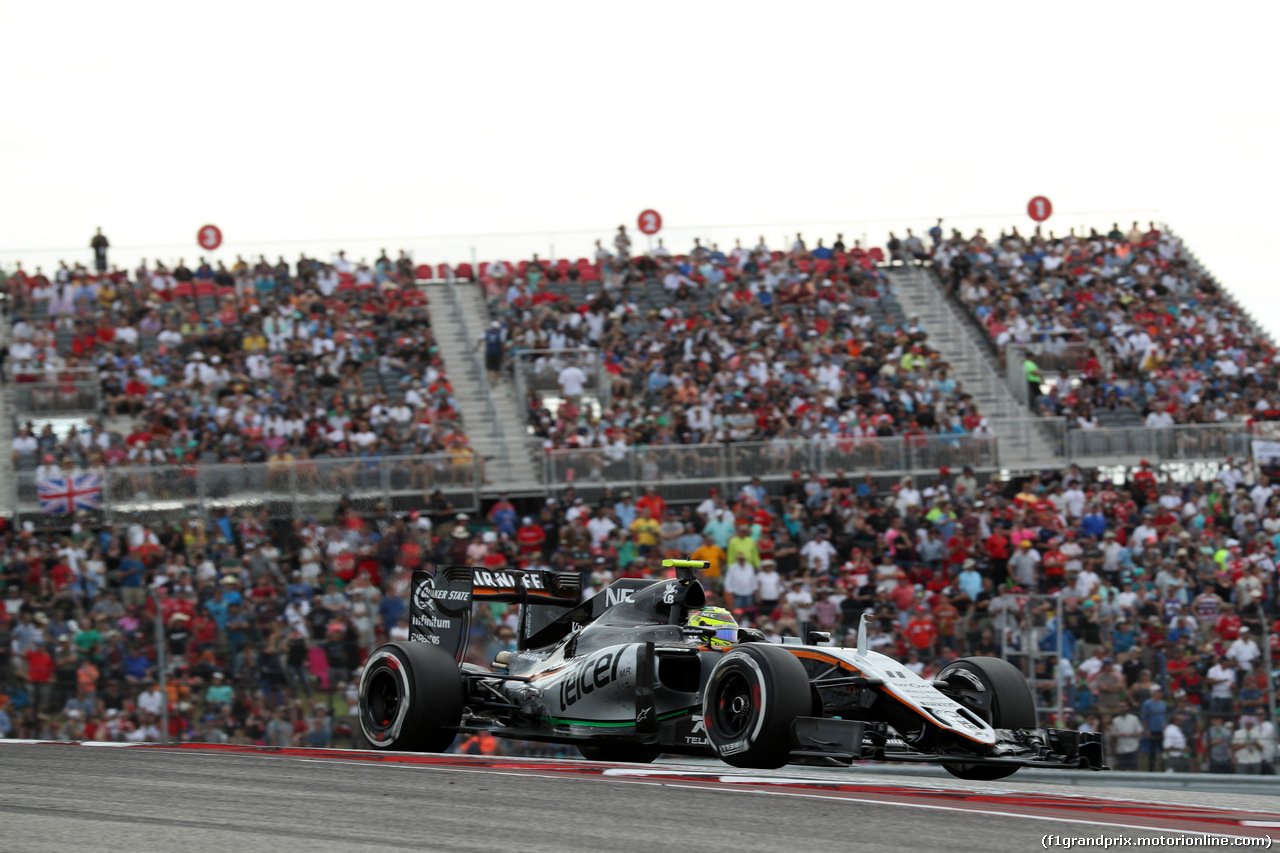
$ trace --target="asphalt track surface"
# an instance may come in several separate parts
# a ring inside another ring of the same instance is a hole
[[[970,783],[809,771],[801,766],[765,773],[689,764],[613,765],[593,762],[220,747],[125,747],[0,742],[0,851],[331,851],[400,850],[648,853],[673,848],[724,851],[845,851],[1024,851],[1043,848],[1043,836],[1199,837],[1202,833],[1240,837],[1280,836],[1280,818],[1274,798],[1109,789],[1105,797],[1064,786]],[[1181,849],[1223,849],[1198,844]]]

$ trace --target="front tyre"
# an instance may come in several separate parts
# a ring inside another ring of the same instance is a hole
[[[703,716],[708,738],[722,760],[735,767],[765,769],[778,768],[788,763],[792,747],[792,725],[795,718],[812,713],[812,700],[807,672],[795,656],[778,647],[764,644],[738,645],[722,656],[709,676],[704,695]]]
[[[1023,675],[1014,665],[1002,659],[991,657],[971,657],[957,660],[943,668],[939,673],[936,680],[947,682],[951,689],[950,693],[959,701],[984,718],[993,728],[1014,729],[1035,728],[1037,723],[1034,696]],[[1012,775],[1019,768],[1011,766],[943,763],[943,767],[954,776],[968,781],[993,781]]]
[[[437,646],[418,642],[393,642],[381,646],[373,652],[364,667],[359,688],[359,722],[366,740],[374,749],[391,751],[442,752],[448,749],[457,733],[452,729],[460,724],[465,701],[463,681],[456,661]]]

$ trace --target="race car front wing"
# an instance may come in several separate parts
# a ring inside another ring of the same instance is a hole
[[[978,754],[959,747],[927,751],[915,748],[900,738],[879,731],[878,726],[860,721],[834,718],[802,717],[794,720],[792,759],[798,763],[850,763],[856,760],[865,760],[976,765],[996,765],[1061,769],[1107,770],[1103,757],[1103,742],[1100,734],[1066,729],[996,729],[997,741],[987,754]]]

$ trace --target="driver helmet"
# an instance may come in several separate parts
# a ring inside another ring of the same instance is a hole
[[[708,646],[715,647],[728,647],[738,642],[738,624],[730,611],[722,607],[714,606],[708,606],[694,611],[690,614],[687,625],[694,628],[712,628],[716,630],[715,635],[704,639]]]

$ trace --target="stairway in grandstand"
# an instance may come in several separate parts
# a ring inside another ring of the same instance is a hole
[[[477,284],[447,284],[430,286],[432,305],[432,332],[437,343],[461,413],[466,434],[475,452],[486,458],[486,478],[494,488],[513,494],[542,492],[544,486],[538,481],[533,459],[529,452],[523,413],[509,380],[504,377],[495,388],[490,388],[477,342],[490,323],[482,289]]]
[[[1017,401],[1006,383],[999,363],[956,302],[946,297],[935,274],[925,267],[910,266],[889,270],[889,275],[908,319],[917,314],[930,343],[953,368],[953,378],[972,396],[982,414],[987,416],[998,440],[1000,465],[1010,469],[1033,469],[1053,467],[1057,455],[1051,433],[1038,429],[1026,407]]]

